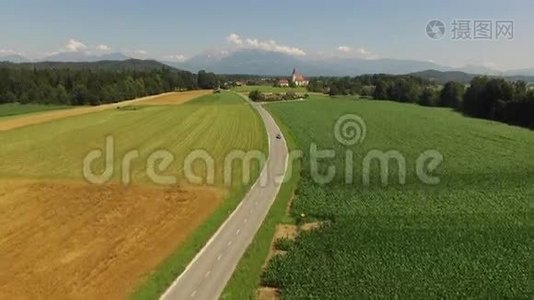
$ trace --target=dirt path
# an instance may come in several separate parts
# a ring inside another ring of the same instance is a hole
[[[38,124],[55,120],[70,117],[82,115],[90,113],[102,111],[135,104],[159,105],[168,104],[180,104],[210,93],[213,91],[209,90],[200,90],[198,91],[178,92],[174,92],[162,94],[140,98],[121,102],[88,107],[78,107],[70,109],[45,112],[26,116],[22,116],[12,119],[0,121],[0,132],[31,125]]]

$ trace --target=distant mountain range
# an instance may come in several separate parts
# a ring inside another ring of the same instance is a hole
[[[221,74],[250,74],[270,76],[286,76],[294,67],[307,76],[353,76],[365,74],[376,74],[380,73],[395,74],[405,74],[419,72],[426,70],[435,70],[445,72],[461,72],[469,74],[477,74],[501,76],[534,76],[534,68],[503,72],[482,66],[470,65],[460,68],[454,68],[437,64],[433,62],[413,60],[387,59],[369,59],[347,58],[302,58],[279,53],[256,50],[241,50],[222,55],[214,55],[210,53],[200,54],[182,63],[164,62],[170,65],[191,71],[206,70]]]
[[[402,74],[420,71],[428,69],[448,69],[434,63],[411,60],[379,59],[373,60],[337,58],[311,59],[305,59],[279,53],[256,50],[243,50],[230,53],[225,56],[213,56],[209,54],[200,54],[182,63],[167,63],[180,68],[195,71],[202,69],[222,74],[252,74],[270,76],[286,76],[293,68],[297,68],[299,71],[308,76],[350,76],[373,73],[379,73]]]
[[[20,55],[18,55],[14,54],[16,55],[9,55],[0,57],[0,61],[6,61],[16,63],[28,62],[29,60],[26,58]]]
[[[165,68],[175,71],[182,71],[154,60],[148,60],[128,59],[123,61],[110,60],[91,62],[28,62],[22,63],[0,62],[0,67],[14,68],[43,69],[49,69],[53,68],[58,69],[66,68],[73,69],[110,70],[131,70],[146,71]]]
[[[454,81],[464,83],[468,83],[475,77],[481,74],[475,74],[467,73],[459,71],[450,71],[428,70],[412,73],[408,74],[425,79],[434,81],[441,84],[445,83],[449,81]],[[488,75],[491,76],[501,77],[510,81],[524,81],[528,83],[534,83],[534,76],[530,76],[518,75],[509,76],[503,74],[499,75]]]
[[[534,68],[524,68],[526,69],[522,69],[510,71],[506,72],[506,75],[512,75],[529,76],[534,76]]]
[[[476,74],[499,76],[530,81],[534,75],[534,68],[528,68],[504,72],[481,66],[470,65],[460,69],[440,65],[432,62],[414,60],[339,58],[334,57],[326,58],[302,58],[280,53],[258,50],[241,50],[221,54],[207,53],[199,54],[181,63],[164,61],[161,63],[180,69],[195,72],[199,70],[205,70],[221,74],[250,74],[266,76],[287,76],[294,67],[302,73],[309,77],[314,76],[352,76],[364,74],[375,74],[379,73],[396,74],[408,74],[413,73],[426,78],[433,78],[437,81],[442,82],[448,79],[467,82]],[[122,53],[114,53],[99,55],[95,55],[79,52],[62,52],[44,58],[39,61],[56,62],[85,62],[108,61],[123,61],[131,59]],[[31,61],[19,55],[1,56],[0,61],[8,61],[18,63],[30,62]]]
[[[107,60],[115,60],[120,61],[129,59],[131,58],[121,53],[114,53],[104,54],[98,55],[81,52],[60,52],[43,58],[35,61],[33,61],[21,55],[15,55],[1,56],[0,61],[5,61],[17,63],[32,62],[41,62],[45,61],[52,62],[93,62]]]

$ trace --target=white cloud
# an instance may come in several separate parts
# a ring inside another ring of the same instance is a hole
[[[224,48],[209,48],[211,49],[207,49],[201,52],[200,55],[204,56],[210,59],[220,59],[228,56],[232,53],[232,49]]]
[[[0,55],[4,56],[11,55],[23,55],[23,53],[18,52],[11,49],[0,49]]]
[[[60,49],[60,52],[79,52],[83,50],[87,49],[87,46],[83,43],[79,41],[74,39],[70,39],[64,47],[65,48]]]
[[[368,50],[364,48],[358,48],[354,51],[356,51],[356,53],[366,56],[369,56],[374,54],[372,53]]]
[[[366,49],[362,47],[356,48],[351,47],[347,46],[339,46],[338,48],[337,46],[337,51],[341,53],[342,56],[357,58],[372,59],[377,59],[378,57],[379,56]]]
[[[46,53],[46,55],[56,55],[62,53],[82,53],[90,55],[94,53],[90,50],[103,51],[110,51],[111,49],[110,47],[104,44],[99,44],[95,46],[88,46],[81,41],[72,38],[67,41],[65,45],[58,50]]]
[[[256,39],[248,38],[243,40],[238,34],[233,33],[226,37],[226,40],[238,48],[251,49],[255,49],[286,54],[296,56],[305,56],[306,52],[300,48],[287,46],[278,44],[276,41],[272,40],[264,41]]]
[[[353,50],[351,49],[353,48],[346,46],[339,46],[337,49],[338,51],[347,53]]]
[[[243,42],[239,35],[235,34],[236,33],[232,33],[225,39],[229,42],[236,45],[242,45],[243,43]]]
[[[246,44],[251,47],[255,49],[261,49],[261,50],[277,52],[292,55],[299,56],[303,56],[307,54],[301,49],[295,47],[291,47],[277,44],[274,40],[265,41],[261,41],[256,39],[246,39]]]
[[[169,55],[165,57],[167,59],[171,61],[182,62],[183,62],[188,59],[187,58],[187,57],[181,54],[176,54],[174,55]]]
[[[149,53],[145,50],[140,49],[138,50],[134,50],[134,53],[140,55],[146,55]]]
[[[95,49],[97,50],[104,51],[108,51],[112,49],[108,46],[103,44],[100,44],[96,46]]]

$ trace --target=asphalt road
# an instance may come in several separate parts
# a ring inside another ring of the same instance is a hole
[[[259,104],[252,103],[262,118],[268,133],[269,145],[269,156],[257,182],[253,186],[236,209],[197,255],[185,270],[160,298],[165,300],[174,299],[184,300],[189,299],[218,299],[239,261],[261,225],[277,195],[280,188],[279,179],[283,177],[287,168],[288,151],[284,137],[274,120],[266,110]],[[266,184],[262,184],[261,177],[267,178]],[[276,139],[277,134],[281,134],[281,139]]]

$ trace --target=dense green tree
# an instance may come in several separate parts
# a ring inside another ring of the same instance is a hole
[[[202,89],[214,89],[218,87],[218,81],[217,76],[213,73],[209,73],[203,70],[202,70],[200,71],[199,71],[197,76],[198,80],[198,87]]]
[[[341,94],[337,85],[332,85],[331,87],[330,85],[329,91],[329,95],[332,96],[338,95]]]
[[[7,91],[1,94],[0,95],[0,104],[15,102],[17,98],[15,94],[11,91]]]
[[[360,94],[361,96],[366,97],[372,97],[375,91],[375,87],[371,85],[364,85],[361,89]]]
[[[79,67],[75,64],[76,68],[57,68],[35,67],[31,68],[25,64],[1,64],[0,69],[0,103],[18,102],[23,103],[38,103],[71,105],[96,105],[102,103],[118,102],[127,99],[177,90],[197,89],[197,76],[189,72],[166,69],[168,68],[138,71],[125,69],[95,69]]]
[[[379,80],[376,84],[374,91],[373,96],[374,99],[378,99],[381,100],[390,98],[388,93],[389,87],[387,83],[385,81]]]
[[[324,92],[325,90],[325,83],[323,80],[319,79],[320,80],[311,80],[307,88],[309,92]]]
[[[514,93],[514,89],[513,85],[503,79],[498,78],[476,77],[471,82],[470,86],[466,91],[464,97],[464,112],[472,116],[490,119],[498,119],[500,116],[500,111],[505,104],[513,99]]]
[[[500,121],[527,127],[534,128],[534,100],[533,91],[529,92],[524,82],[508,82],[503,79],[498,78],[476,77],[471,82],[470,86],[466,91],[464,97],[463,111],[466,115]]]
[[[469,115],[476,116],[482,116],[481,110],[480,108],[485,87],[488,81],[488,77],[476,77],[471,80],[470,85],[465,92],[463,99],[463,112]]]
[[[438,105],[444,107],[448,107],[458,109],[456,108],[460,108],[465,89],[463,84],[456,82],[450,81],[445,84],[440,93]]]
[[[404,78],[400,78],[394,81],[394,83],[390,89],[389,94],[390,98],[402,102],[417,102],[419,99],[420,91],[418,85],[412,81]]]
[[[437,93],[434,88],[429,87],[425,87],[422,92],[419,98],[418,104],[419,104],[423,106],[435,106],[438,98]]]
[[[251,100],[257,102],[264,101],[265,99],[265,95],[258,90],[254,90],[250,92],[248,96]]]
[[[528,92],[527,83],[524,81],[517,81],[512,83],[513,87],[513,94],[514,92],[513,99],[516,101],[527,101],[528,97]]]
[[[373,99],[384,100],[390,100],[402,102],[414,102],[426,106],[441,106],[454,108],[467,115],[500,121],[527,127],[534,128],[534,90],[529,90],[527,84],[521,81],[515,82],[509,82],[500,78],[476,77],[471,81],[469,88],[465,89],[463,84],[455,82],[447,82],[441,90],[436,83],[409,75],[397,75],[375,74],[373,75],[364,75],[353,77],[318,77],[311,80],[307,90],[315,92],[327,92],[331,95],[350,95],[358,94],[362,96],[372,95]]]

